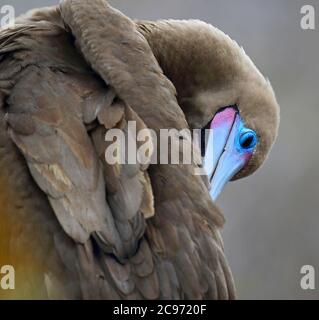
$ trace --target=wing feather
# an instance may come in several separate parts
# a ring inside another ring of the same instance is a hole
[[[104,138],[109,129],[122,128],[127,139],[132,134],[128,128],[128,121],[135,120],[139,129],[148,127],[157,131],[162,128],[188,129],[185,117],[177,102],[175,88],[162,72],[146,40],[137,30],[134,22],[109,6],[105,1],[64,0],[58,8],[40,10],[23,18],[15,31],[0,32],[0,88],[4,94],[9,95],[6,119],[11,138],[24,156],[32,177],[47,198],[61,226],[70,239],[56,238],[55,249],[61,255],[71,251],[73,259],[62,259],[79,281],[83,298],[135,299],[173,299],[234,298],[233,280],[224,255],[218,229],[224,222],[223,217],[211,201],[207,189],[201,178],[194,175],[194,165],[110,165],[105,162],[104,154],[108,144]],[[47,274],[46,281],[51,293],[55,296],[56,275]],[[75,36],[77,50],[72,44]],[[178,137],[171,143],[177,143]]]

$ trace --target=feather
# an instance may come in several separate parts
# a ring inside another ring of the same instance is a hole
[[[233,280],[224,256],[218,228],[223,225],[224,219],[210,199],[207,188],[202,179],[193,175],[195,164],[158,166],[147,163],[109,165],[105,159],[105,152],[110,143],[105,140],[105,134],[112,128],[122,128],[126,139],[136,139],[128,127],[129,121],[136,121],[137,130],[150,128],[158,132],[162,128],[189,129],[186,118],[177,101],[175,87],[164,74],[145,35],[140,32],[138,24],[112,8],[104,1],[64,0],[59,7],[40,10],[20,18],[15,30],[0,31],[0,87],[1,103],[0,150],[6,157],[0,157],[0,169],[15,195],[1,194],[4,201],[21,206],[24,218],[12,229],[23,230],[21,241],[15,242],[10,234],[5,242],[20,247],[13,252],[22,252],[32,242],[32,248],[40,248],[37,258],[41,276],[40,282],[42,294],[52,297],[60,296],[61,283],[65,283],[63,297],[91,299],[175,299],[233,298],[234,294]],[[192,139],[186,139],[187,149],[191,148]],[[12,160],[13,174],[6,169]],[[16,210],[13,215],[18,220],[21,210]],[[150,156],[156,151],[155,144],[151,147]],[[16,171],[22,173],[22,177],[16,178]],[[49,251],[51,261],[45,261]],[[136,141],[139,148],[142,142]],[[29,234],[35,235],[35,241]]]

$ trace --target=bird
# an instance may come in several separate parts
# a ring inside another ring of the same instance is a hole
[[[263,76],[242,48],[226,34],[209,24],[198,20],[132,20],[103,0],[63,0],[57,6],[33,10],[18,18],[14,27],[0,30],[0,188],[1,219],[0,264],[12,264],[16,271],[16,289],[11,292],[0,291],[0,298],[34,299],[200,299],[233,299],[237,297],[234,279],[225,255],[220,231],[226,221],[215,201],[228,181],[244,178],[256,171],[265,161],[277,136],[280,118],[278,103],[269,80]],[[135,121],[138,129],[153,130],[158,133],[165,128],[208,131],[207,135],[187,137],[178,134],[171,139],[173,146],[183,139],[187,148],[198,145],[197,151],[204,160],[187,164],[110,164],[105,161],[105,152],[110,143],[104,140],[110,129],[121,129],[129,138],[128,121]],[[199,168],[206,170],[204,176],[193,173]]]

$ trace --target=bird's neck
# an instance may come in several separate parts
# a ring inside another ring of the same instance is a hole
[[[158,62],[164,73],[172,82],[176,88],[178,101],[187,118],[189,125],[193,128],[199,128],[207,124],[204,122],[213,114],[208,114],[209,110],[213,110],[215,104],[222,105],[233,104],[235,97],[233,97],[232,86],[233,80],[241,66],[242,59],[239,59],[243,54],[239,46],[223,33],[219,30],[210,25],[200,21],[194,20],[161,20],[156,22],[144,21],[137,21],[136,24],[138,29],[147,40]],[[223,94],[217,97],[211,95],[218,92]],[[209,104],[211,108],[206,108]],[[210,93],[209,97],[206,93]]]
[[[223,32],[209,24],[198,20],[160,20],[155,22],[147,21],[136,21],[137,28],[147,40],[165,75],[172,81],[176,88],[179,96],[186,98],[193,97],[196,93],[211,90],[216,91],[220,91],[225,88],[230,88],[236,78],[244,79],[246,80],[254,75],[251,81],[257,81],[261,78],[259,73],[254,65],[239,45]]]
[[[162,20],[157,22],[145,21],[137,21],[137,26],[139,30],[147,40],[156,58],[164,73],[173,83],[177,90],[179,97],[191,96],[196,87],[196,83],[200,81],[202,84],[202,77],[207,74],[206,68],[200,61],[202,56],[199,48],[194,45],[194,35],[193,28],[188,28],[188,24],[184,21],[176,21],[170,20],[168,21]]]

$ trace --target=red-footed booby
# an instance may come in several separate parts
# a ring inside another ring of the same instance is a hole
[[[272,87],[241,48],[225,34],[212,26],[199,21],[133,21],[101,0],[64,0],[56,7],[35,10],[18,19],[15,27],[0,31],[0,91],[1,115],[0,138],[0,189],[1,216],[0,263],[16,266],[16,289],[13,293],[0,292],[0,296],[23,298],[96,299],[232,299],[236,297],[233,278],[225,256],[219,231],[225,220],[214,202],[228,181],[250,175],[264,162],[277,135],[279,120],[279,109]],[[136,121],[138,129],[151,129],[158,133],[160,129],[213,129],[207,139],[200,141],[208,180],[194,174],[196,164],[109,165],[105,160],[105,135],[111,128],[119,128],[128,135],[128,121]]]

